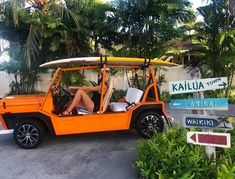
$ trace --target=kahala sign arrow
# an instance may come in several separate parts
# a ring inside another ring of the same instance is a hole
[[[224,89],[227,88],[227,77],[219,77],[217,78],[209,78],[205,79],[193,80],[179,81],[169,82],[169,90],[170,94],[174,94],[187,93],[203,91],[220,89]]]
[[[230,134],[228,133],[217,133],[199,132],[187,132],[187,142],[190,143],[199,145],[210,146],[221,147],[226,148],[230,148],[231,146]]]
[[[231,130],[233,129],[232,122],[232,117],[219,116],[215,116],[199,115],[184,115],[183,126],[187,128],[193,127],[204,128],[213,128],[227,130]]]

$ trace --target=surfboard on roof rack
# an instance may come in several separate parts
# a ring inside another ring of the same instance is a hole
[[[136,65],[144,65],[146,62],[147,64],[150,63],[151,65],[158,66],[177,66],[177,64],[165,61],[158,59],[154,59],[150,60],[150,59],[139,58],[121,57],[81,57],[77,58],[72,58],[57,60],[45,63],[40,65],[40,67],[49,67],[55,65],[57,66],[64,65],[76,64],[81,65],[98,65],[102,63],[106,63],[108,65],[125,65],[129,66]]]

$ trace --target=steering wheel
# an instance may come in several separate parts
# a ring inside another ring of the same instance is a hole
[[[53,96],[57,96],[57,97],[61,96],[62,91],[65,95],[70,96],[74,96],[74,94],[68,90],[64,88],[61,86],[55,87],[57,86],[53,86],[51,89],[52,94]]]
[[[60,93],[62,90],[66,95],[70,96],[74,96],[74,94],[70,91],[66,89],[61,86],[59,86]]]

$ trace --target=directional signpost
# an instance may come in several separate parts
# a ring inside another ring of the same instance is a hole
[[[187,142],[190,143],[201,145],[209,146],[220,147],[226,148],[230,148],[231,146],[230,134],[226,133],[217,133],[199,132],[187,132]]]
[[[207,128],[220,129],[227,130],[231,130],[233,129],[232,124],[232,118],[228,117],[211,116],[203,115],[186,115],[184,116],[183,125],[185,127],[190,127]]]
[[[172,100],[169,104],[170,109],[178,109],[201,110],[228,110],[228,99],[226,98],[209,98],[203,99],[197,98],[199,99],[188,99],[176,100]]]
[[[203,132],[187,132],[187,142],[200,145],[206,145],[206,152],[209,158],[210,158],[213,154],[215,158],[215,147],[231,147],[230,134],[222,133],[213,133],[213,129],[217,129],[232,130],[232,123],[231,125],[232,118],[228,117],[212,116],[208,116],[206,110],[228,110],[228,99],[224,98],[210,98],[204,99],[203,91],[213,90],[220,89],[227,89],[227,77],[223,77],[202,79],[197,79],[200,75],[199,70],[197,70],[197,75],[194,71],[191,76],[193,80],[178,81],[170,82],[169,85],[169,90],[170,94],[194,93],[194,99],[172,100],[168,106],[172,109],[181,109],[202,110],[203,115],[185,115],[183,123],[184,127],[193,127],[202,128]],[[193,68],[194,70],[197,68]]]
[[[178,81],[170,82],[169,85],[169,90],[170,94],[171,94],[190,93],[202,91],[214,90],[219,89],[225,89],[227,86],[227,77],[221,77],[217,78],[211,78],[194,80]]]

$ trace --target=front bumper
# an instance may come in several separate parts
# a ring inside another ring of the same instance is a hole
[[[12,129],[8,130],[0,130],[0,135],[8,134],[12,134],[14,130]]]

